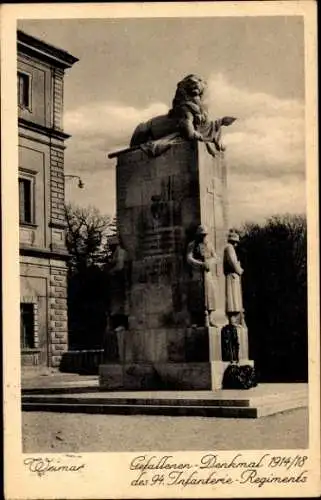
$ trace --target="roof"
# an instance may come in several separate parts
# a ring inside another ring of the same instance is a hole
[[[30,35],[18,29],[17,34],[17,47],[18,53],[24,53],[32,56],[49,63],[53,65],[64,69],[70,67],[79,60],[79,59],[62,49],[56,47]]]

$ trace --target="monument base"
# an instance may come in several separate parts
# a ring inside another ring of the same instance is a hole
[[[101,390],[203,390],[211,390],[211,363],[207,362],[200,362],[198,363],[130,363],[122,365],[120,364],[108,364],[100,365],[99,370],[99,385]]]
[[[221,390],[223,375],[225,370],[230,362],[215,361],[213,362],[187,363],[133,364],[104,364],[99,366],[99,385],[101,390],[191,390]],[[240,360],[240,364],[253,366],[254,364],[252,360]]]
[[[115,344],[113,351],[115,355],[107,357],[106,362],[99,366],[99,384],[101,390],[218,390],[222,388],[222,381],[225,369],[229,366],[229,361],[222,361],[221,350],[221,327],[201,327],[199,328],[165,328],[148,331],[142,330],[129,331],[123,330],[116,332],[112,340]],[[253,365],[253,361],[248,360],[247,337],[247,332],[246,328],[238,326],[238,338],[240,346],[240,365]]]

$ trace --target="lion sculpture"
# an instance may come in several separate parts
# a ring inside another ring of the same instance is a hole
[[[230,117],[224,117],[213,121],[209,119],[208,114],[204,100],[204,93],[206,89],[206,82],[195,75],[190,74],[178,83],[175,96],[172,102],[172,106],[167,115],[157,116],[146,122],[138,125],[133,134],[131,139],[130,146],[135,147],[157,142],[161,144],[160,151],[167,149],[174,140],[180,137],[189,140],[205,141],[208,151],[215,156],[216,152],[226,150],[221,141],[221,127],[230,125],[234,122],[236,118]],[[155,152],[155,148],[151,147],[149,149],[145,147],[149,153]]]

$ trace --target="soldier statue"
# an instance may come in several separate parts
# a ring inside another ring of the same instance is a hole
[[[109,264],[108,270],[110,293],[110,300],[109,311],[111,323],[111,327],[113,330],[121,327],[127,328],[128,316],[128,302],[127,298],[128,282],[128,257],[126,251],[121,244],[119,237],[114,235],[109,238],[109,247],[111,251],[111,258]]]
[[[212,246],[207,238],[207,230],[203,225],[199,225],[196,231],[194,240],[189,243],[187,249],[187,262],[198,275],[199,281],[204,283],[205,299],[205,318],[206,326],[215,326],[213,314],[217,307],[217,299],[212,266],[218,262],[218,258]]]
[[[230,323],[235,324],[235,317],[238,317],[239,323],[243,323],[243,303],[242,299],[241,276],[243,274],[243,270],[239,261],[235,250],[240,240],[239,235],[235,230],[230,230],[227,237],[228,242],[224,250],[223,267],[226,281],[225,290],[225,311]]]

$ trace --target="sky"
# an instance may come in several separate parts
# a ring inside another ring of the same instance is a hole
[[[195,73],[207,80],[209,111],[213,119],[227,115],[237,117],[237,121],[223,132],[228,170],[230,225],[239,226],[246,222],[263,222],[265,218],[277,214],[305,212],[304,73],[304,33],[303,18],[298,16],[241,17],[47,20],[26,20],[18,22],[18,28],[49,43],[64,49],[80,59],[65,73],[64,128],[72,137],[66,142],[65,173],[80,175],[85,185],[84,189],[77,189],[77,183],[67,180],[66,200],[82,206],[95,205],[103,214],[114,215],[116,202],[115,181],[116,160],[108,160],[107,153],[127,147],[136,124],[168,111],[179,80],[189,73]]]

